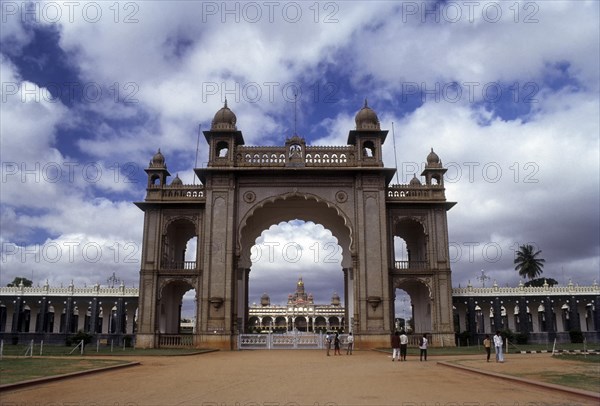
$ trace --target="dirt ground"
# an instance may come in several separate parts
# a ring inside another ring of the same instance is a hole
[[[446,361],[459,358],[464,365],[500,373],[515,371],[558,369],[568,370],[568,361],[553,360],[549,354],[523,354],[507,355],[506,363],[485,362],[481,356],[430,356],[428,362],[419,362],[418,358],[410,357],[407,362],[392,362],[389,354],[370,351],[357,351],[351,356],[326,356],[322,351],[304,350],[219,352],[190,356],[153,357],[138,357],[141,366],[84,376],[1,393],[1,405],[112,405],[130,405],[277,406],[309,405],[314,406],[363,405],[376,406],[399,405],[413,406],[500,405],[598,405],[596,401],[561,392],[509,381],[438,365],[436,361]]]

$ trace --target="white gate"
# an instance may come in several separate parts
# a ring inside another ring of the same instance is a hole
[[[240,334],[238,340],[238,349],[269,349],[324,349],[326,345],[325,340],[326,335],[321,333],[290,332],[283,334],[274,334],[270,333],[264,334]],[[340,336],[340,345],[347,345],[347,335],[344,334]]]

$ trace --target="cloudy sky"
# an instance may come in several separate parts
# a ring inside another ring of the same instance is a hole
[[[143,169],[159,147],[164,154],[170,171],[192,184],[198,124],[205,130],[226,97],[248,145],[281,145],[293,132],[294,94],[298,94],[296,131],[312,145],[343,145],[365,97],[379,116],[383,129],[394,129],[397,156],[390,136],[384,146],[385,165],[399,168],[394,182],[406,183],[421,168],[432,146],[447,168],[447,198],[458,203],[448,214],[453,286],[481,285],[481,271],[501,285],[515,286],[519,280],[512,263],[517,246],[532,242],[546,260],[544,275],[565,283],[590,284],[599,277],[599,110],[599,1],[481,1],[473,2],[451,1],[253,2],[139,1],[107,2],[1,2],[1,258],[0,286],[23,274],[38,284],[104,284],[113,272],[129,286],[137,286],[143,213],[131,203],[144,199],[146,179]],[[251,303],[267,290],[275,303],[283,302],[300,275],[318,302],[328,302],[334,290],[343,296],[338,241],[323,226],[293,220],[267,229],[256,243],[278,242],[282,248],[270,259],[258,245],[251,275]],[[201,139],[197,166],[206,165],[207,147]]]

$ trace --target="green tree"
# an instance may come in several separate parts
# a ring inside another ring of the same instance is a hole
[[[521,277],[530,279],[531,280],[539,276],[543,273],[542,269],[546,260],[538,257],[542,251],[540,250],[534,252],[534,247],[528,243],[519,247],[519,249],[516,253],[516,257],[514,261],[515,267]]]
[[[15,277],[13,281],[11,283],[7,284],[7,287],[18,287],[22,281],[24,287],[31,287],[33,283],[32,281],[24,277]]]
[[[558,281],[552,278],[535,278],[537,279],[532,279],[524,283],[525,288],[526,287],[541,287],[544,285],[544,281],[545,282],[550,286],[558,285]]]

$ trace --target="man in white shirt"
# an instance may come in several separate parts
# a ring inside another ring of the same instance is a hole
[[[406,361],[407,351],[408,342],[408,338],[404,331],[404,330],[401,331],[400,340],[400,361]]]
[[[504,362],[503,353],[503,339],[499,330],[498,330],[494,336],[493,339],[495,350],[496,358],[496,362]]]

